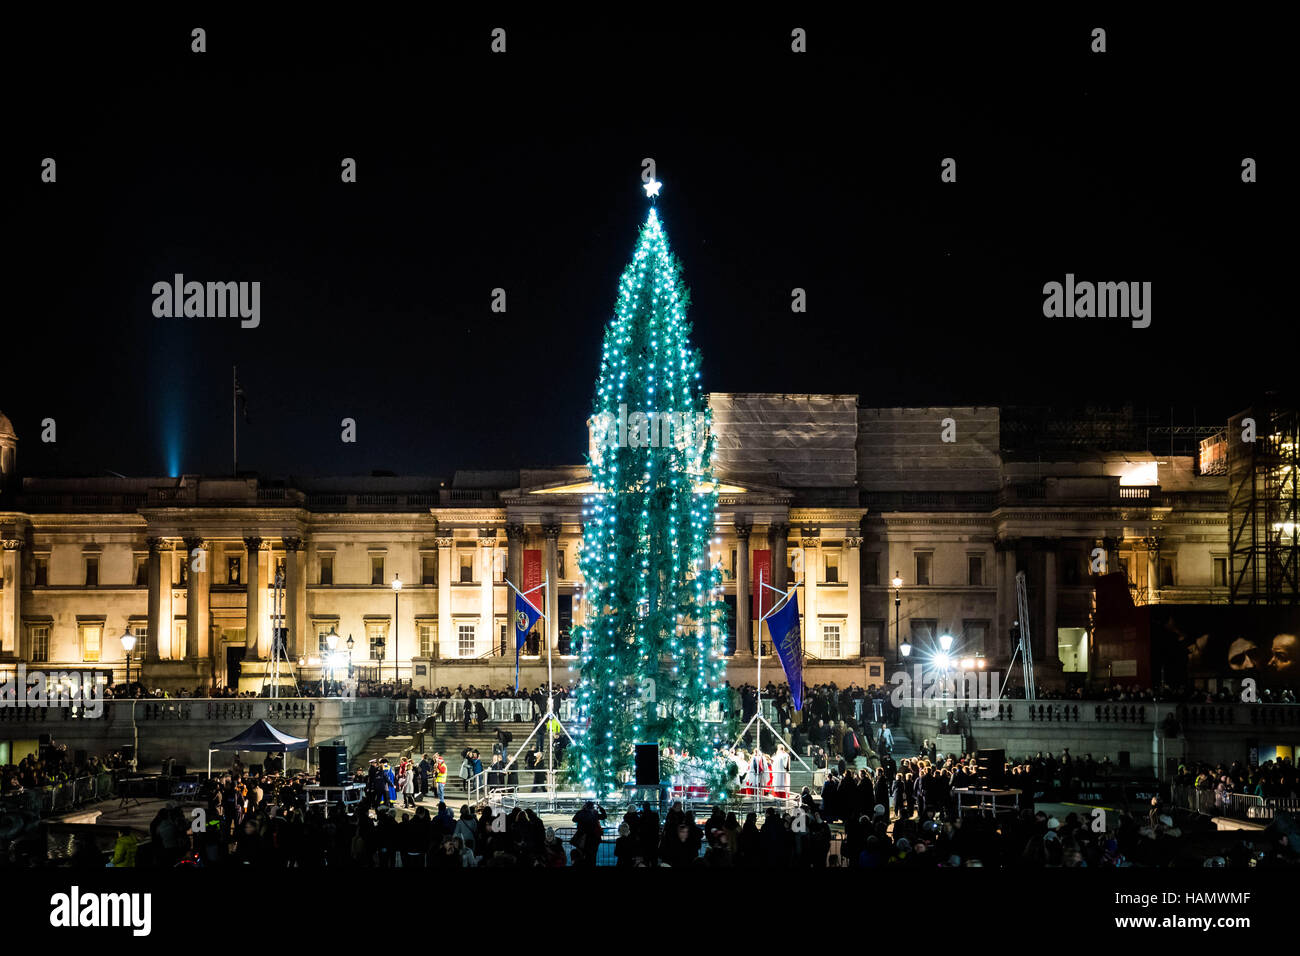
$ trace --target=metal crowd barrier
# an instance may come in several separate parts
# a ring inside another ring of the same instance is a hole
[[[116,796],[117,790],[112,775],[106,772],[96,775],[84,776],[34,789],[39,795],[41,816],[70,811],[89,802]],[[20,788],[16,793],[31,792]]]

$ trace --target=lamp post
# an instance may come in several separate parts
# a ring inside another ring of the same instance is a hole
[[[901,601],[900,590],[903,583],[900,573],[897,570],[894,579],[893,577],[892,583],[895,590],[895,623],[896,645],[896,667],[899,662],[899,653],[902,652],[902,645],[900,625],[900,611]],[[910,651],[910,647],[907,652],[902,654],[905,658]]]
[[[391,586],[394,593],[394,642],[395,694],[399,688],[400,684],[400,621],[398,615],[398,599],[403,585],[396,573]]]
[[[121,636],[120,640],[124,650],[126,666],[126,681],[128,694],[130,694],[130,673],[131,655],[137,640],[135,636],[128,631]]]

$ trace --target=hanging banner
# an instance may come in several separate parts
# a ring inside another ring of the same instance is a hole
[[[542,583],[542,551],[538,549],[525,549],[524,554],[522,591],[527,594],[534,605],[540,608],[543,600],[540,592],[530,593],[533,588],[539,587]]]
[[[753,550],[753,569],[752,582],[753,594],[752,603],[754,620],[761,620],[765,613],[774,603],[769,596],[771,594],[764,585],[771,586],[771,550]]]
[[[802,679],[802,663],[803,651],[797,594],[792,594],[789,600],[767,620],[769,632],[787,678],[795,711],[801,711],[803,686]]]

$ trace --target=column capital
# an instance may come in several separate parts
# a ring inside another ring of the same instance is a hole
[[[303,548],[303,538],[298,536],[283,536],[281,540],[287,552],[292,553],[299,551]]]
[[[477,541],[479,547],[486,549],[495,547],[497,544],[497,538],[494,530],[490,533],[484,531],[480,531]]]
[[[860,536],[846,536],[845,543],[849,548],[859,548],[863,543],[863,538]]]
[[[776,537],[788,537],[791,527],[789,523],[785,521],[776,521],[769,524],[769,535]]]
[[[21,537],[15,537],[13,538],[6,538],[2,540],[4,550],[9,551],[21,551],[25,546],[25,539]]]
[[[1115,551],[1119,549],[1121,542],[1119,538],[1111,536],[1106,536],[1102,538],[1102,547],[1107,551]]]
[[[162,552],[169,552],[173,550],[173,546],[170,540],[160,537],[151,537],[146,537],[146,543],[150,554],[156,554]]]
[[[558,539],[562,529],[561,524],[552,520],[543,524],[542,528],[545,536],[550,539]]]
[[[264,540],[259,536],[255,535],[244,536],[243,540],[249,552],[257,551],[261,549]]]
[[[505,531],[509,542],[520,542],[524,540],[526,536],[526,529],[524,523],[514,522],[510,522],[505,525]]]
[[[437,548],[450,548],[453,546],[454,540],[451,536],[446,536],[444,537],[435,537],[435,544]]]
[[[191,552],[196,549],[200,549],[204,547],[205,541],[203,537],[196,535],[191,535],[183,538],[187,551]]]
[[[800,538],[801,546],[806,549],[809,549],[818,547],[820,542],[819,537],[814,535],[806,535]]]
[[[752,523],[737,521],[734,526],[735,533],[738,539],[747,542],[752,532]]]

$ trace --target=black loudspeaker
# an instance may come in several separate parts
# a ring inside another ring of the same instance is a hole
[[[658,786],[660,782],[659,748],[657,743],[635,744],[635,781],[637,786]]]
[[[319,766],[320,784],[327,786],[338,786],[347,782],[348,774],[348,766],[347,749],[345,745],[321,745],[319,749]]]
[[[980,785],[985,788],[1001,788],[1006,786],[1005,775],[1005,751],[1001,749],[981,749],[976,752],[976,763],[977,779]]]

